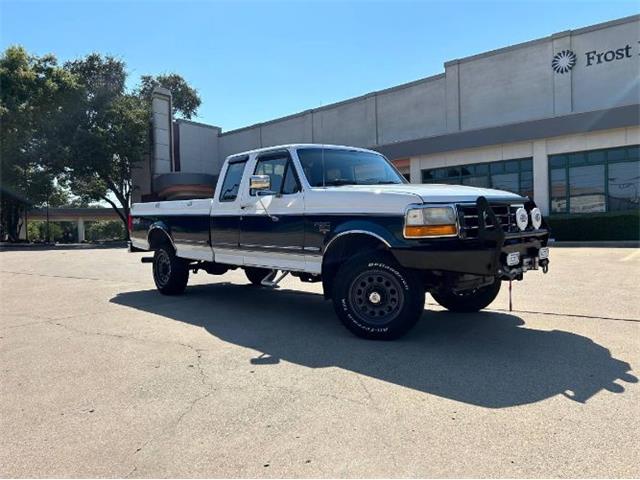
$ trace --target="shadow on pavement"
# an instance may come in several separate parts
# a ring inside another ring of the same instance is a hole
[[[561,394],[582,404],[603,389],[620,393],[625,389],[615,381],[635,383],[638,379],[630,373],[630,364],[612,357],[608,349],[583,336],[561,330],[545,331],[526,328],[522,319],[514,315],[494,312],[482,312],[470,315],[426,311],[418,325],[405,337],[393,342],[376,342],[356,338],[340,325],[330,303],[317,294],[290,290],[273,291],[228,283],[191,286],[183,297],[165,298],[154,290],[126,292],[110,299],[115,303],[202,327],[219,339],[262,352],[246,361],[261,368],[268,368],[282,360],[313,368],[335,366],[405,387],[488,408],[499,408],[531,403]]]

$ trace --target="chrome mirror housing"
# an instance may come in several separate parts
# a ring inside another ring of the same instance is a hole
[[[250,184],[249,188],[253,190],[269,190],[271,186],[270,183],[270,175],[251,175],[250,180]]]

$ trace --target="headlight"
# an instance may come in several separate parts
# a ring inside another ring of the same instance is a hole
[[[528,216],[527,211],[523,208],[521,207],[516,210],[516,221],[518,228],[522,231],[523,231],[527,228],[528,224]]]
[[[406,214],[404,232],[405,237],[410,238],[418,238],[457,235],[456,214],[455,209],[449,205],[444,207],[428,207],[409,209]]]
[[[536,208],[532,209],[530,213],[531,217],[531,222],[533,226],[535,229],[539,229],[541,227],[542,223],[542,215],[540,209],[536,207]]]

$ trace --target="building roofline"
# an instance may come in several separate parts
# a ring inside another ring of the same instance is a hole
[[[570,35],[574,36],[615,26],[627,23],[631,23],[640,20],[640,14],[629,16],[575,29],[570,29],[555,33],[539,38],[507,46],[461,58],[448,61],[444,63],[445,68],[449,66],[476,60],[496,55],[546,42],[553,39],[564,37]]]
[[[323,111],[351,103],[355,103],[380,95],[390,93],[412,87],[417,85],[434,81],[445,78],[445,73],[441,73],[390,87],[380,90],[369,92],[359,96],[343,100],[326,105],[306,110],[269,120],[264,122],[260,122],[247,126],[222,132],[220,136],[237,133],[246,130],[262,127],[314,113]]]
[[[220,130],[220,137],[271,125],[315,113],[353,103],[357,103],[376,96],[391,93],[425,83],[445,79],[446,72],[433,75],[383,89],[370,92],[326,105],[305,110],[273,119],[226,131]],[[640,14],[629,16],[571,30],[567,30],[536,39],[452,60],[444,62],[445,71],[447,67],[515,50],[546,42],[553,39],[571,35],[578,35],[623,24],[635,22],[640,20]]]
[[[173,120],[176,123],[183,123],[190,124],[198,126],[203,127],[220,130],[221,132],[221,127],[213,125],[195,121],[188,119],[181,118],[177,118]]]

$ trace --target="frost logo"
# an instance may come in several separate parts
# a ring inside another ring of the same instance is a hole
[[[564,50],[555,54],[552,61],[552,67],[555,72],[563,74],[568,72],[575,66],[576,62],[576,57],[575,53],[570,50]]]

